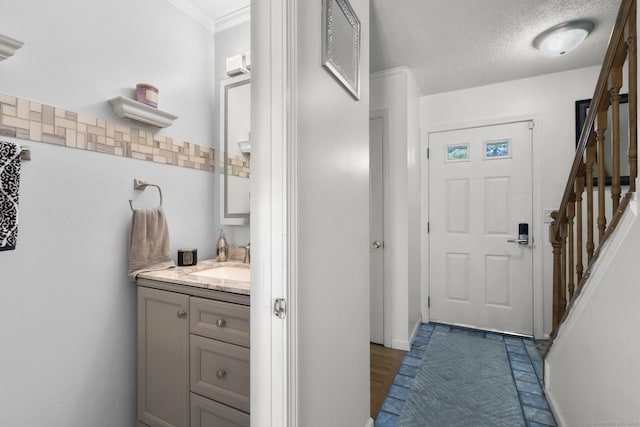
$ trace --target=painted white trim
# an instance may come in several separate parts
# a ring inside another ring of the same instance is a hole
[[[406,340],[394,339],[392,339],[392,343],[391,348],[399,350],[408,351],[410,350],[410,342]]]
[[[533,114],[528,115],[534,124],[532,133],[533,141],[532,153],[533,217],[533,231],[532,235],[533,257],[533,333],[535,338],[545,338],[544,331],[544,245],[548,243],[546,231],[546,224],[544,223],[543,194],[543,152],[542,148],[543,142],[543,121],[540,114]]]
[[[567,425],[563,417],[561,412],[557,409],[559,406],[556,401],[553,395],[548,393],[549,390],[547,385],[549,381],[549,378],[547,366],[547,362],[545,360],[545,367],[544,371],[545,373],[544,377],[545,391],[545,396],[546,398],[552,413],[556,421],[557,427],[563,427]]]
[[[421,264],[421,315],[422,319],[430,320],[430,308],[428,302],[428,298],[430,294],[430,284],[429,280],[430,272],[430,266],[429,262],[430,256],[430,251],[428,227],[429,215],[429,159],[427,158],[428,142],[428,132],[421,128],[420,133],[421,176],[421,188],[420,192],[421,198],[421,211],[420,215],[421,231],[421,251],[422,255]]]
[[[251,21],[251,42],[255,48],[255,62],[263,65],[252,70],[252,138],[258,144],[252,150],[252,187],[251,210],[254,214],[251,229],[253,252],[251,267],[252,273],[251,314],[252,325],[251,344],[251,414],[252,424],[268,427],[297,427],[296,301],[294,296],[288,292],[296,289],[295,252],[295,223],[288,216],[296,213],[289,208],[296,205],[296,199],[289,200],[292,190],[289,180],[293,177],[291,166],[293,138],[290,131],[295,128],[295,115],[295,98],[292,103],[288,97],[290,88],[294,87],[296,52],[288,43],[296,43],[290,33],[295,34],[295,0],[262,0],[253,4],[256,18]],[[273,316],[272,308],[275,298],[285,298],[288,303],[288,313],[285,321]]]
[[[373,427],[374,425],[374,420],[372,418],[368,418],[370,419],[366,422],[365,427]]]
[[[282,45],[285,53],[284,68],[284,83],[281,100],[287,123],[283,140],[287,141],[285,149],[287,175],[283,184],[285,197],[282,201],[286,214],[283,218],[283,222],[287,225],[287,236],[286,247],[287,257],[286,274],[288,278],[285,291],[291,307],[287,324],[287,352],[285,359],[288,363],[286,399],[287,427],[295,427],[299,425],[298,402],[298,388],[299,368],[298,359],[298,303],[297,296],[298,280],[297,261],[298,247],[298,157],[297,153],[298,141],[298,97],[297,78],[298,50],[297,43],[298,37],[297,0],[285,0],[286,32]]]
[[[521,122],[532,121],[536,122],[539,120],[540,114],[536,113],[529,113],[520,115],[498,117],[476,120],[465,122],[454,122],[437,124],[424,128],[427,134],[452,131],[487,126],[507,124]]]
[[[403,76],[409,74],[413,75],[408,67],[404,66],[399,66],[401,67],[397,67],[381,71],[375,72],[370,74],[370,82],[380,79],[396,76],[398,75]],[[414,79],[415,82],[415,76]]]
[[[251,10],[250,6],[246,6],[221,17],[214,19],[212,19],[204,13],[189,0],[167,0],[185,14],[197,22],[212,33],[217,33],[247,22],[250,22],[251,16]]]
[[[411,344],[413,341],[422,322],[422,316],[419,316],[416,323],[413,327],[412,332],[409,337],[409,340],[393,339],[391,348],[400,350],[409,351],[411,350]]]
[[[422,129],[425,137],[421,143],[423,156],[422,189],[421,193],[423,199],[428,198],[429,183],[428,178],[428,161],[426,157],[430,134],[479,127],[531,121],[534,125],[532,132],[532,213],[533,245],[532,243],[533,267],[533,330],[534,337],[544,337],[544,294],[543,259],[544,255],[543,246],[545,242],[542,231],[545,226],[543,219],[542,194],[542,137],[543,133],[541,115],[537,113],[531,113],[522,115],[485,119],[467,122],[448,123],[433,125]],[[429,234],[423,231],[422,248],[423,254],[429,255]],[[428,202],[423,202],[422,221],[423,227],[429,221],[428,212]],[[422,296],[427,298],[430,285],[427,266],[426,284],[422,287],[427,289],[427,294]],[[422,312],[424,318],[430,319],[429,313]],[[428,256],[426,262],[428,266]]]
[[[415,325],[414,326],[409,338],[409,344],[413,343],[413,342],[422,323],[422,316],[420,315]]]
[[[185,14],[193,19],[204,27],[209,31],[213,33],[215,29],[214,21],[208,17],[198,8],[193,5],[190,1],[186,0],[167,0]]]
[[[216,33],[226,30],[233,27],[250,21],[251,17],[251,12],[250,6],[246,6],[246,7],[239,9],[219,18],[214,21],[214,28]]]

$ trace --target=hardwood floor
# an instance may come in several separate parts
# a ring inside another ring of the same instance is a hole
[[[374,344],[370,344],[370,378],[371,400],[370,412],[373,419],[375,419],[383,404],[388,392],[399,369],[406,353],[405,351],[388,348],[381,345]]]

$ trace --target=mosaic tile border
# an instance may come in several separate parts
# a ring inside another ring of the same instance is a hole
[[[545,396],[542,381],[542,359],[533,339],[508,335],[434,323],[423,323],[419,328],[411,346],[411,350],[407,353],[390,389],[381,409],[377,415],[374,423],[374,427],[396,427],[406,400],[413,385],[418,370],[423,363],[426,355],[426,348],[433,332],[461,333],[504,342],[521,406],[526,427],[555,427],[556,423]]]
[[[214,149],[174,138],[155,134],[151,131],[90,117],[75,112],[0,93],[0,135],[47,143],[73,148],[165,164],[212,172],[214,171]]]
[[[235,176],[243,178],[250,178],[250,156],[240,155],[236,156],[229,157],[227,167],[227,176]],[[224,164],[225,163],[221,162],[220,167],[222,169],[224,169]]]

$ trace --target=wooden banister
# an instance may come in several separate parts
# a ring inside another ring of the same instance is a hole
[[[620,44],[624,43],[623,38],[626,31],[626,26],[633,6],[633,14],[635,20],[635,0],[623,0],[621,6],[610,40],[609,45],[598,80],[591,103],[592,106],[600,106],[605,95],[610,71],[614,64],[615,54]],[[582,161],[582,156],[585,152],[588,140],[593,129],[597,108],[590,108],[577,146],[576,156],[572,165],[560,206],[560,210],[566,209],[569,197]],[[633,32],[633,40],[637,36]],[[559,232],[559,224],[556,228]]]
[[[553,322],[552,341],[586,282],[604,243],[613,231],[629,203],[631,193],[636,192],[637,164],[637,61],[636,0],[622,0],[620,8],[590,106],[579,139],[575,155],[559,208],[552,216],[553,220],[549,230],[550,240],[553,250]],[[629,114],[629,136],[621,134],[620,91],[626,82],[629,92],[628,98]],[[629,165],[629,186],[625,189],[621,178],[622,163]],[[628,139],[628,152],[621,151],[622,141]],[[610,198],[611,208],[607,214],[607,202]],[[610,171],[606,166],[607,159],[611,160]],[[582,205],[586,194],[586,207]],[[586,242],[583,241],[586,230]]]

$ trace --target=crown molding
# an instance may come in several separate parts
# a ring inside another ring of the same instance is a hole
[[[250,21],[251,15],[250,10],[250,6],[246,6],[219,18],[214,21],[215,32],[220,32],[241,24]]]
[[[208,30],[213,33],[215,32],[215,24],[213,20],[209,18],[204,14],[197,8],[188,0],[167,0],[172,4],[179,9],[184,13],[199,23]]]

